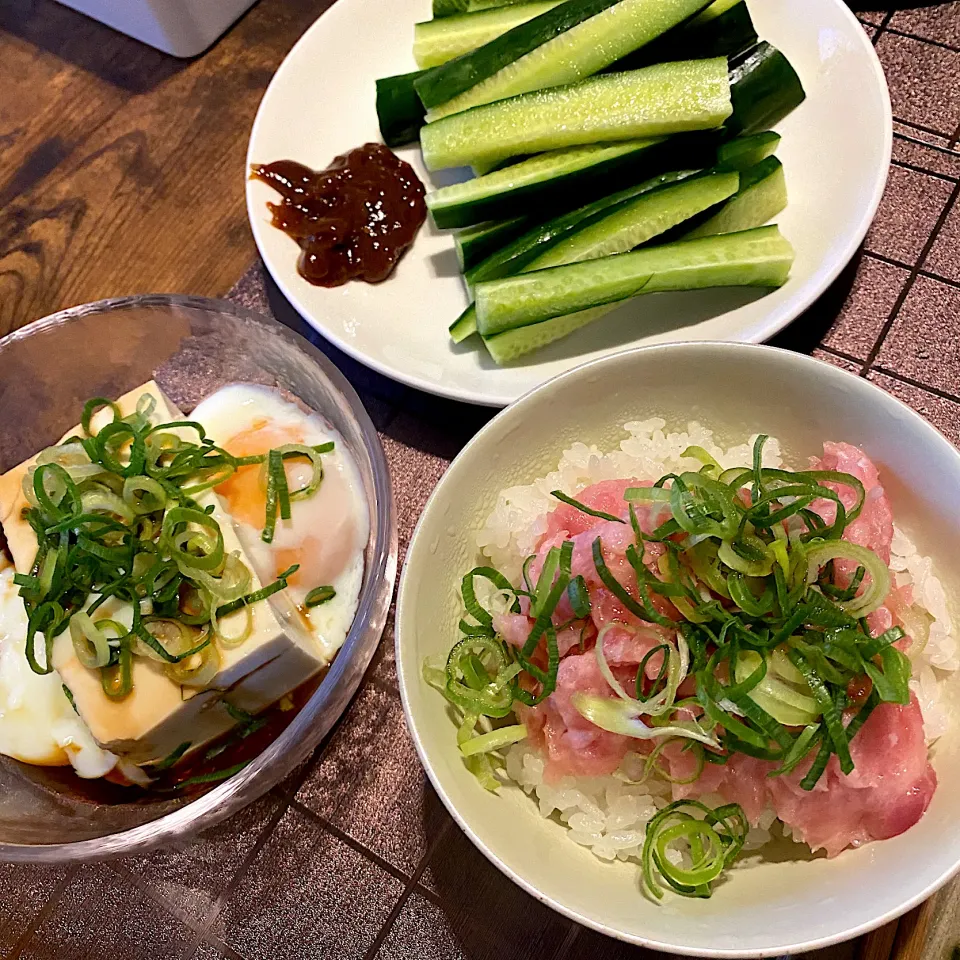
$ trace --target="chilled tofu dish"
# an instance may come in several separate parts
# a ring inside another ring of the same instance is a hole
[[[298,692],[321,674],[342,646],[356,614],[370,521],[360,473],[341,437],[322,419],[269,387],[232,384],[209,396],[186,418],[152,381],[115,400],[94,397],[77,413],[80,423],[57,443],[0,477],[0,519],[6,546],[0,564],[0,753],[29,765],[72,767],[79,777],[149,788],[172,771],[203,767],[202,782],[222,780],[243,765],[230,764],[230,747],[265,725],[271,710],[291,712]]]
[[[669,434],[662,420],[627,423],[621,448],[607,452],[579,443],[566,452],[555,472],[528,485],[505,489],[476,536],[482,563],[462,573],[462,619],[448,655],[424,664],[424,678],[444,696],[460,720],[450,744],[482,787],[495,791],[505,786],[530,794],[542,816],[559,820],[572,840],[603,859],[636,862],[648,895],[709,896],[713,884],[744,850],[757,850],[774,838],[787,838],[827,857],[902,834],[923,817],[938,787],[929,747],[950,727],[940,688],[960,665],[947,600],[931,559],[922,555],[898,523],[880,471],[867,452],[847,442],[827,440],[818,456],[788,464],[776,439],[759,436],[726,450],[697,423]]]

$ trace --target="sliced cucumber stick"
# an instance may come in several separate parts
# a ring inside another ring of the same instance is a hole
[[[434,18],[442,18],[451,16],[472,13],[507,6],[524,2],[524,0],[433,0],[432,7],[432,14]]]
[[[509,330],[491,337],[482,339],[484,346],[496,364],[504,365],[567,336],[617,309],[622,304],[616,303],[589,309],[572,314]]]
[[[414,87],[414,80],[423,74],[419,71],[384,78],[376,80],[376,107],[381,135],[386,145],[392,147],[401,146],[417,140],[425,118],[425,112]]]
[[[611,175],[630,169],[632,160],[638,160],[660,141],[655,138],[611,144],[593,144],[544,153],[469,181],[443,187],[427,195],[427,205],[438,228],[460,227],[552,206],[567,209],[596,195],[612,191],[617,185],[610,182]]]
[[[495,161],[522,154],[531,154],[583,144],[654,137],[685,131],[718,128],[731,113],[730,93],[726,58],[653,65],[641,70],[595,77],[569,86],[537,91],[472,109],[427,125],[421,131],[421,144],[426,165],[430,170]]]
[[[739,176],[735,171],[694,176],[656,188],[626,199],[583,221],[521,269],[522,273],[608,256],[629,251],[702,211],[711,208],[734,194],[738,188]],[[450,328],[451,338],[458,343],[476,331],[476,309],[471,305]]]
[[[652,42],[627,56],[612,68],[618,70],[638,68],[653,63],[684,59],[696,59],[719,56],[734,56],[750,48],[758,42],[758,36],[745,0],[737,0],[730,7],[708,20],[700,19],[717,4],[712,5],[695,17],[675,27]]]
[[[572,83],[597,73],[703,9],[707,0],[571,0],[517,27],[476,50],[430,71],[415,84],[431,121],[482,104],[549,87]]]
[[[630,251],[689,218],[722,202],[735,194],[739,184],[739,175],[735,172],[723,172],[691,177],[678,183],[659,188],[617,205],[600,218],[556,244],[527,267],[525,272],[600,258]]]
[[[483,261],[485,258],[528,230],[531,224],[529,218],[519,217],[512,219],[481,224],[458,232],[453,238],[461,271],[464,272]]]
[[[729,134],[736,136],[768,130],[804,101],[805,94],[798,75],[782,53],[764,40],[730,63],[730,76],[733,112],[725,127]]]
[[[677,171],[660,175],[553,218],[545,223],[537,225],[487,258],[481,263],[467,271],[464,278],[469,287],[483,281],[516,274],[555,244],[604,215],[606,211],[621,203],[670,183],[676,182],[692,175],[695,171]]]
[[[534,18],[558,5],[562,0],[543,0],[539,2],[519,3],[493,9],[427,21],[415,24],[413,54],[418,66],[422,69],[438,66],[448,61],[480,47],[513,28]]]
[[[781,137],[772,130],[733,139],[720,145],[717,150],[717,163],[720,168],[742,171],[749,169],[773,154],[779,145]]]
[[[709,288],[719,286],[749,286],[778,287],[786,281],[795,253],[775,225],[737,233],[695,239],[549,269],[479,284],[476,289],[478,330],[487,336],[649,293]]]
[[[687,238],[703,237],[737,232],[760,226],[779,214],[787,205],[787,189],[782,165],[776,157],[769,157],[741,174],[739,191],[715,213],[687,234]]]

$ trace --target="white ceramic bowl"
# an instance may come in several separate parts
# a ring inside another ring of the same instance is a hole
[[[491,421],[458,456],[430,499],[410,546],[400,589],[396,639],[399,682],[409,728],[422,761],[442,801],[478,848],[510,878],[543,902],[579,922],[625,940],[665,951],[716,957],[754,957],[806,951],[859,935],[902,913],[931,894],[960,867],[960,823],[953,800],[960,789],[960,743],[955,730],[936,744],[932,758],[941,784],[928,811],[917,825],[897,838],[842,853],[837,859],[763,859],[739,865],[708,901],[669,897],[657,906],[641,894],[637,866],[604,863],[566,838],[564,826],[540,818],[533,802],[518,789],[505,788],[496,796],[482,790],[457,757],[453,727],[441,697],[420,680],[423,658],[448,651],[457,636],[459,578],[476,560],[473,534],[502,488],[534,480],[554,468],[563,450],[577,439],[611,450],[623,436],[620,424],[659,415],[675,430],[693,419],[716,430],[723,446],[760,431],[780,438],[787,463],[801,463],[829,438],[860,444],[879,465],[898,523],[935,562],[949,598],[957,597],[960,574],[956,545],[960,537],[960,452],[917,414],[869,382],[808,357],[769,347],[701,342],[642,348],[586,364],[541,386]],[[955,704],[959,677],[947,697]]]

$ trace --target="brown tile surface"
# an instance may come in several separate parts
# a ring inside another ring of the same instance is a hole
[[[894,161],[932,171],[954,179],[960,176],[960,152],[950,146],[950,138],[936,135],[895,121],[892,155]]]
[[[368,683],[357,697],[295,799],[409,877],[413,875],[423,855],[449,820],[426,778],[406,728],[398,693]]]
[[[319,752],[270,796],[193,842],[109,867],[83,866],[72,871],[0,866],[0,957],[45,959],[295,960],[301,958],[384,960],[622,960],[659,957],[581,929],[542,906],[500,875],[456,827],[429,787],[407,735],[397,694],[392,619],[360,693]],[[960,395],[960,359],[960,288],[926,274],[960,284],[960,205],[945,219],[938,237],[932,237],[960,176],[956,139],[960,125],[960,51],[960,2],[899,9],[884,32],[885,10],[858,11],[887,71],[895,116],[894,161],[886,194],[861,258],[849,266],[816,305],[776,341],[867,377],[917,410],[954,441],[960,443]],[[401,550],[405,550],[426,500],[452,458],[492,413],[435,400],[383,379],[317,339],[256,263],[230,294],[237,302],[274,315],[318,344],[355,385],[383,438],[397,496]],[[839,960],[855,953],[850,945],[812,956],[810,960]]]
[[[359,960],[376,940],[377,935],[403,891],[403,884],[352,848],[321,829],[309,816],[291,808],[282,819],[211,926],[212,933],[247,960],[304,960],[328,956],[340,960]]]
[[[894,117],[926,127],[952,137],[960,121],[960,52],[932,46],[921,41],[884,32],[875,44],[888,81]]]
[[[189,936],[174,916],[122,876],[104,865],[83,865],[64,890],[54,912],[48,915],[22,946],[18,957],[29,960],[51,957],[64,960],[99,960],[108,956],[112,960],[173,960],[180,957],[189,944]]]
[[[894,14],[889,24],[889,28],[925,39],[960,47],[960,2],[938,3],[898,10]]]
[[[420,893],[414,892],[408,898],[383,942],[376,956],[376,960],[466,960],[473,960],[475,953],[466,952],[451,934],[446,915],[440,907]]]
[[[954,188],[954,183],[942,178],[892,164],[890,168],[887,186],[875,220],[868,233],[865,243],[866,250],[910,265],[914,264],[921,253]]]
[[[868,378],[918,412],[942,432],[953,444],[960,445],[960,402],[939,396],[929,391],[878,372],[872,372]]]
[[[508,958],[551,958],[565,940],[572,926],[571,922],[552,911],[508,881],[473,845],[460,829],[452,829],[446,833],[431,857],[424,876],[441,908],[451,937],[467,948],[471,960],[504,960]]]
[[[960,315],[960,289],[922,276],[917,278],[886,338],[876,360],[877,366],[905,376],[910,379],[946,392],[955,394],[960,392],[960,338],[957,334]]]
[[[861,373],[863,365],[858,362],[854,362],[844,357],[839,356],[827,349],[816,349],[812,352],[812,356],[824,362],[857,375]]]
[[[822,341],[823,345],[851,357],[864,360],[869,356],[910,274],[906,269],[880,261],[867,255],[861,259],[851,289],[832,326]]]
[[[193,921],[201,921],[220,894],[252,851],[258,837],[276,811],[279,801],[275,795],[269,794],[247,807],[225,822],[200,835],[195,841],[159,850],[147,856],[118,862],[118,869],[134,874],[154,891],[178,913]]]
[[[67,875],[67,867],[36,867],[11,864],[0,864],[0,955],[7,956],[18,940],[25,934],[52,894]]]
[[[922,264],[924,270],[953,281],[960,282],[960,204],[955,203],[951,209],[938,234],[936,241]]]
[[[863,11],[857,10],[857,16],[861,21],[874,26],[880,26],[886,15],[886,11],[882,10],[868,11]]]

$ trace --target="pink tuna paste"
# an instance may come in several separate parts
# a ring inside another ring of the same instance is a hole
[[[831,857],[850,847],[899,835],[919,820],[931,801],[938,780],[928,761],[920,706],[914,697],[908,705],[879,704],[850,744],[855,770],[843,776],[834,755],[813,791],[802,790],[799,784],[812,763],[812,754],[790,776],[768,777],[775,764],[734,753],[725,765],[707,764],[694,783],[673,786],[675,799],[715,794],[740,805],[754,824],[768,806],[791,828],[793,836]],[[573,540],[572,575],[583,575],[591,597],[591,616],[586,629],[571,626],[557,635],[561,656],[556,691],[537,707],[518,707],[519,719],[528,725],[529,741],[546,755],[545,778],[554,781],[566,775],[601,776],[614,773],[628,751],[647,752],[651,743],[604,731],[582,717],[570,701],[575,692],[614,696],[598,667],[593,647],[600,630],[608,623],[623,624],[606,632],[603,651],[615,675],[629,691],[643,656],[665,638],[672,639],[674,631],[638,620],[601,584],[592,557],[592,543],[599,535],[608,567],[623,587],[637,597],[636,575],[624,555],[634,539],[630,524],[595,518],[565,504],[551,511],[530,572],[535,581],[549,548]],[[846,528],[843,538],[869,548],[889,564],[893,528],[891,508],[875,466],[861,450],[848,444],[827,442],[822,457],[812,460],[811,469],[848,472],[862,481],[867,495],[860,516]],[[628,507],[623,498],[625,488],[651,484],[635,479],[602,481],[579,492],[576,499],[593,509],[629,520]],[[897,612],[912,601],[908,589],[892,591],[885,604],[867,620],[875,636],[899,621]],[[497,616],[495,625],[505,641],[521,646],[533,623],[524,613]],[[663,751],[673,778],[687,778],[695,771],[695,758],[674,742]],[[650,533],[667,517],[654,505],[634,504],[643,532]],[[662,545],[646,543],[643,563],[657,575]],[[836,504],[826,499],[811,505],[829,524],[835,520]],[[848,487],[832,484],[846,507],[852,506],[857,494]],[[565,598],[553,616],[557,625],[570,620],[572,613]],[[666,598],[653,596],[658,608],[673,619],[681,618]],[[853,570],[837,563],[837,580],[849,579]]]

